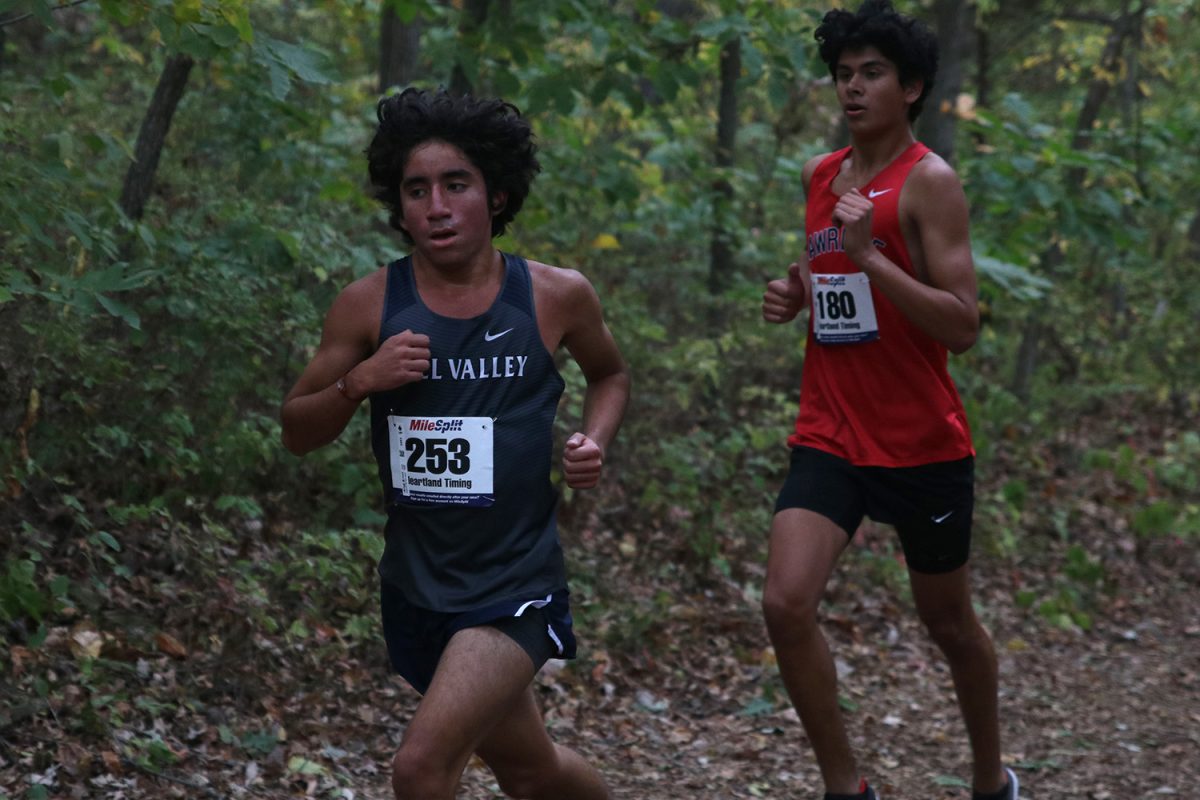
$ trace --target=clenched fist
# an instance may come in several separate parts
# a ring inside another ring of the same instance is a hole
[[[763,296],[762,312],[765,321],[775,323],[786,323],[795,318],[799,311],[808,306],[810,299],[809,278],[807,264],[799,262],[794,262],[789,265],[787,278],[770,281]]]
[[[567,484],[570,488],[581,489],[592,488],[598,483],[602,469],[603,453],[599,445],[582,433],[576,432],[567,441],[564,448],[562,465]]]

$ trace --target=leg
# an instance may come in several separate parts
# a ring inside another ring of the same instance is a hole
[[[769,544],[768,571],[763,600],[763,610],[770,637],[775,649],[782,679],[810,740],[828,792],[850,794],[857,793],[859,777],[839,707],[836,668],[819,624],[817,612],[825,587],[837,558],[848,543],[847,533],[827,517],[805,509],[789,508],[778,512],[774,517]]]
[[[974,787],[976,791],[993,792],[1003,787],[1006,779],[1001,763],[998,711],[998,687],[996,659],[990,637],[978,620],[971,605],[968,564],[951,572],[936,574],[909,572],[914,598],[921,620],[948,661],[957,697],[967,731],[974,761]]]
[[[550,740],[531,688],[526,690],[523,696],[478,748],[477,752],[493,772],[506,796],[525,800],[608,800],[610,795],[601,775],[577,753]]]
[[[445,648],[431,683],[406,731],[392,765],[392,783],[396,800],[451,800],[470,756],[494,728],[509,716],[527,696],[534,673],[532,660],[512,639],[494,628],[484,626],[464,629],[455,634]]]

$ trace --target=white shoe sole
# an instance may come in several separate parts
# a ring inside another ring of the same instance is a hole
[[[1004,768],[1008,776],[1012,791],[1011,790],[1010,800],[1019,800],[1019,780],[1015,772],[1009,768]]]

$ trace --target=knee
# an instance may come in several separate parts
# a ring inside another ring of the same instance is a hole
[[[407,743],[403,743],[392,759],[392,786],[396,800],[427,800],[431,798],[449,798],[453,796],[456,779],[451,773],[450,768],[419,747]]]
[[[777,643],[795,638],[802,638],[817,628],[819,597],[810,597],[805,594],[780,588],[768,582],[762,600],[762,612],[772,641]]]
[[[951,609],[922,613],[921,620],[932,640],[948,655],[975,649],[982,642],[986,640],[986,636],[971,610]]]
[[[546,769],[509,768],[504,770],[494,772],[498,785],[505,796],[519,800],[535,800],[544,796],[544,786],[547,782],[548,777]]]
[[[503,795],[516,800],[540,800],[544,798],[556,798],[562,794],[554,788],[561,789],[564,782],[563,767],[563,749],[558,745],[554,745],[552,758],[536,762],[488,762]]]

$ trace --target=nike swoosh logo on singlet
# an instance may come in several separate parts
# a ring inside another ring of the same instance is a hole
[[[889,187],[888,189],[880,190],[871,189],[868,194],[868,199],[873,199],[879,196],[887,193],[893,190]]]
[[[490,332],[485,332],[484,339],[485,342],[491,342],[502,337],[511,332],[515,328],[510,328],[501,332],[494,334]]]

